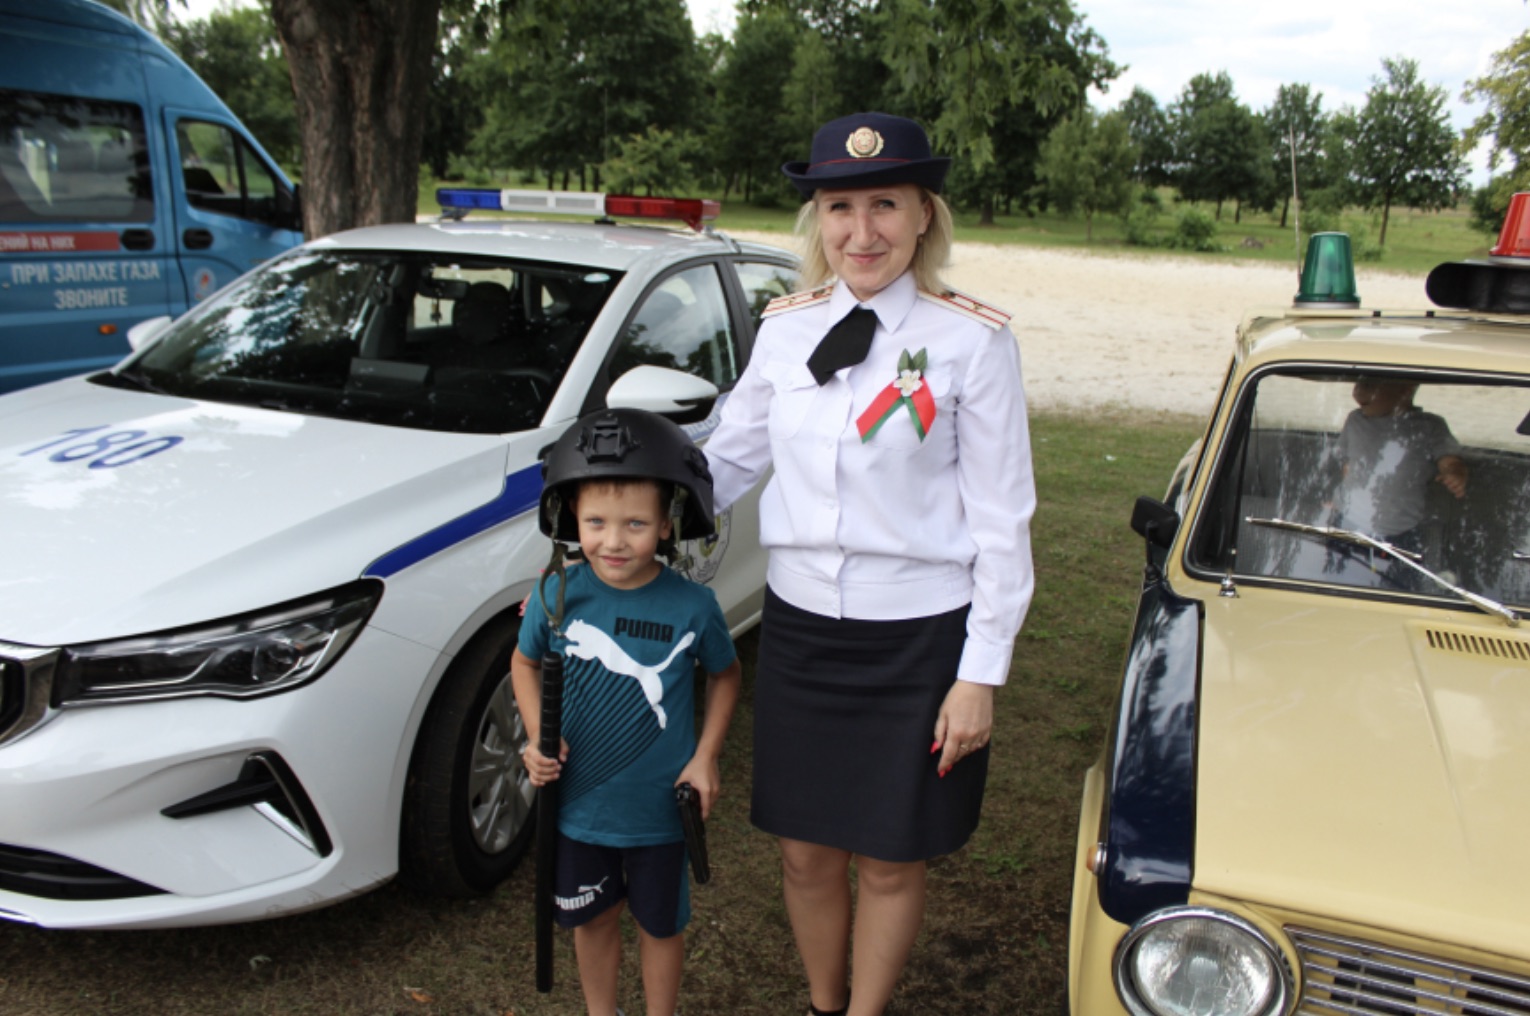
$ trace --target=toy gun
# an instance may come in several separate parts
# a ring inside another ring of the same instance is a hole
[[[536,989],[543,994],[551,991],[553,983],[554,883],[558,834],[559,782],[553,781],[539,788],[537,800],[537,817],[535,915]],[[561,720],[564,679],[562,655],[549,650],[542,657],[541,721],[538,749],[546,758],[558,758],[561,746]]]

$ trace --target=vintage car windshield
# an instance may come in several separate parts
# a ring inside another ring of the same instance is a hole
[[[283,258],[231,287],[206,307],[175,324],[164,336],[116,371],[92,378],[98,383],[139,388],[175,395],[420,429],[478,433],[503,433],[536,427],[573,356],[620,275],[599,269],[411,252],[300,252]]]
[[[1530,465],[1530,386],[1477,377],[1315,369],[1264,374],[1249,382],[1190,545],[1188,565],[1206,574],[1287,580],[1358,589],[1451,597],[1446,588],[1386,554],[1344,540],[1246,521],[1251,517],[1349,530],[1392,543],[1453,585],[1499,602],[1519,606],[1530,604]]]

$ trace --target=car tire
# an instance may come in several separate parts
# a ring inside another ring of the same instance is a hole
[[[520,756],[527,736],[514,702],[509,675],[509,662],[520,620],[512,615],[494,619],[454,660],[430,704],[416,741],[404,793],[400,835],[400,879],[405,885],[431,895],[465,898],[484,895],[507,877],[528,848],[532,836],[534,794]]]

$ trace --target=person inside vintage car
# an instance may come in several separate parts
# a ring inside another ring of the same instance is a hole
[[[1366,377],[1356,381],[1352,394],[1358,406],[1346,419],[1339,438],[1343,470],[1340,503],[1344,526],[1361,529],[1404,549],[1418,550],[1418,528],[1425,519],[1427,483],[1440,482],[1457,500],[1465,497],[1469,469],[1459,454],[1460,446],[1444,419],[1413,404],[1419,386],[1417,382]]]
[[[782,167],[807,201],[798,219],[805,237],[804,291],[771,302],[749,363],[707,447],[720,507],[743,495],[773,466],[776,473],[761,498],[761,542],[770,552],[756,683],[752,822],[781,841],[786,906],[809,980],[811,1013],[880,1014],[890,999],[923,920],[927,860],[960,849],[978,823],[986,776],[995,687],[1004,683],[1033,584],[1028,532],[1035,499],[1017,344],[1005,313],[945,288],[936,274],[949,256],[951,213],[938,195],[951,160],[933,157],[923,128],[902,117],[867,112],[832,121],[815,133],[810,160]],[[858,881],[854,913],[849,873],[853,861]]]

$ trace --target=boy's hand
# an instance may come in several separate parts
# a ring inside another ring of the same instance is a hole
[[[561,740],[559,759],[550,759],[542,754],[535,743],[529,744],[522,757],[529,779],[533,786],[540,787],[559,778],[561,772],[562,764],[568,757],[569,747],[566,740]]]
[[[1443,456],[1437,463],[1439,472],[1435,480],[1443,485],[1452,494],[1458,499],[1464,498],[1468,476],[1468,468],[1462,459],[1453,455]]]
[[[699,795],[703,820],[709,817],[713,806],[720,793],[720,781],[719,768],[716,762],[696,756],[692,758],[675,781],[675,786],[689,782]]]

